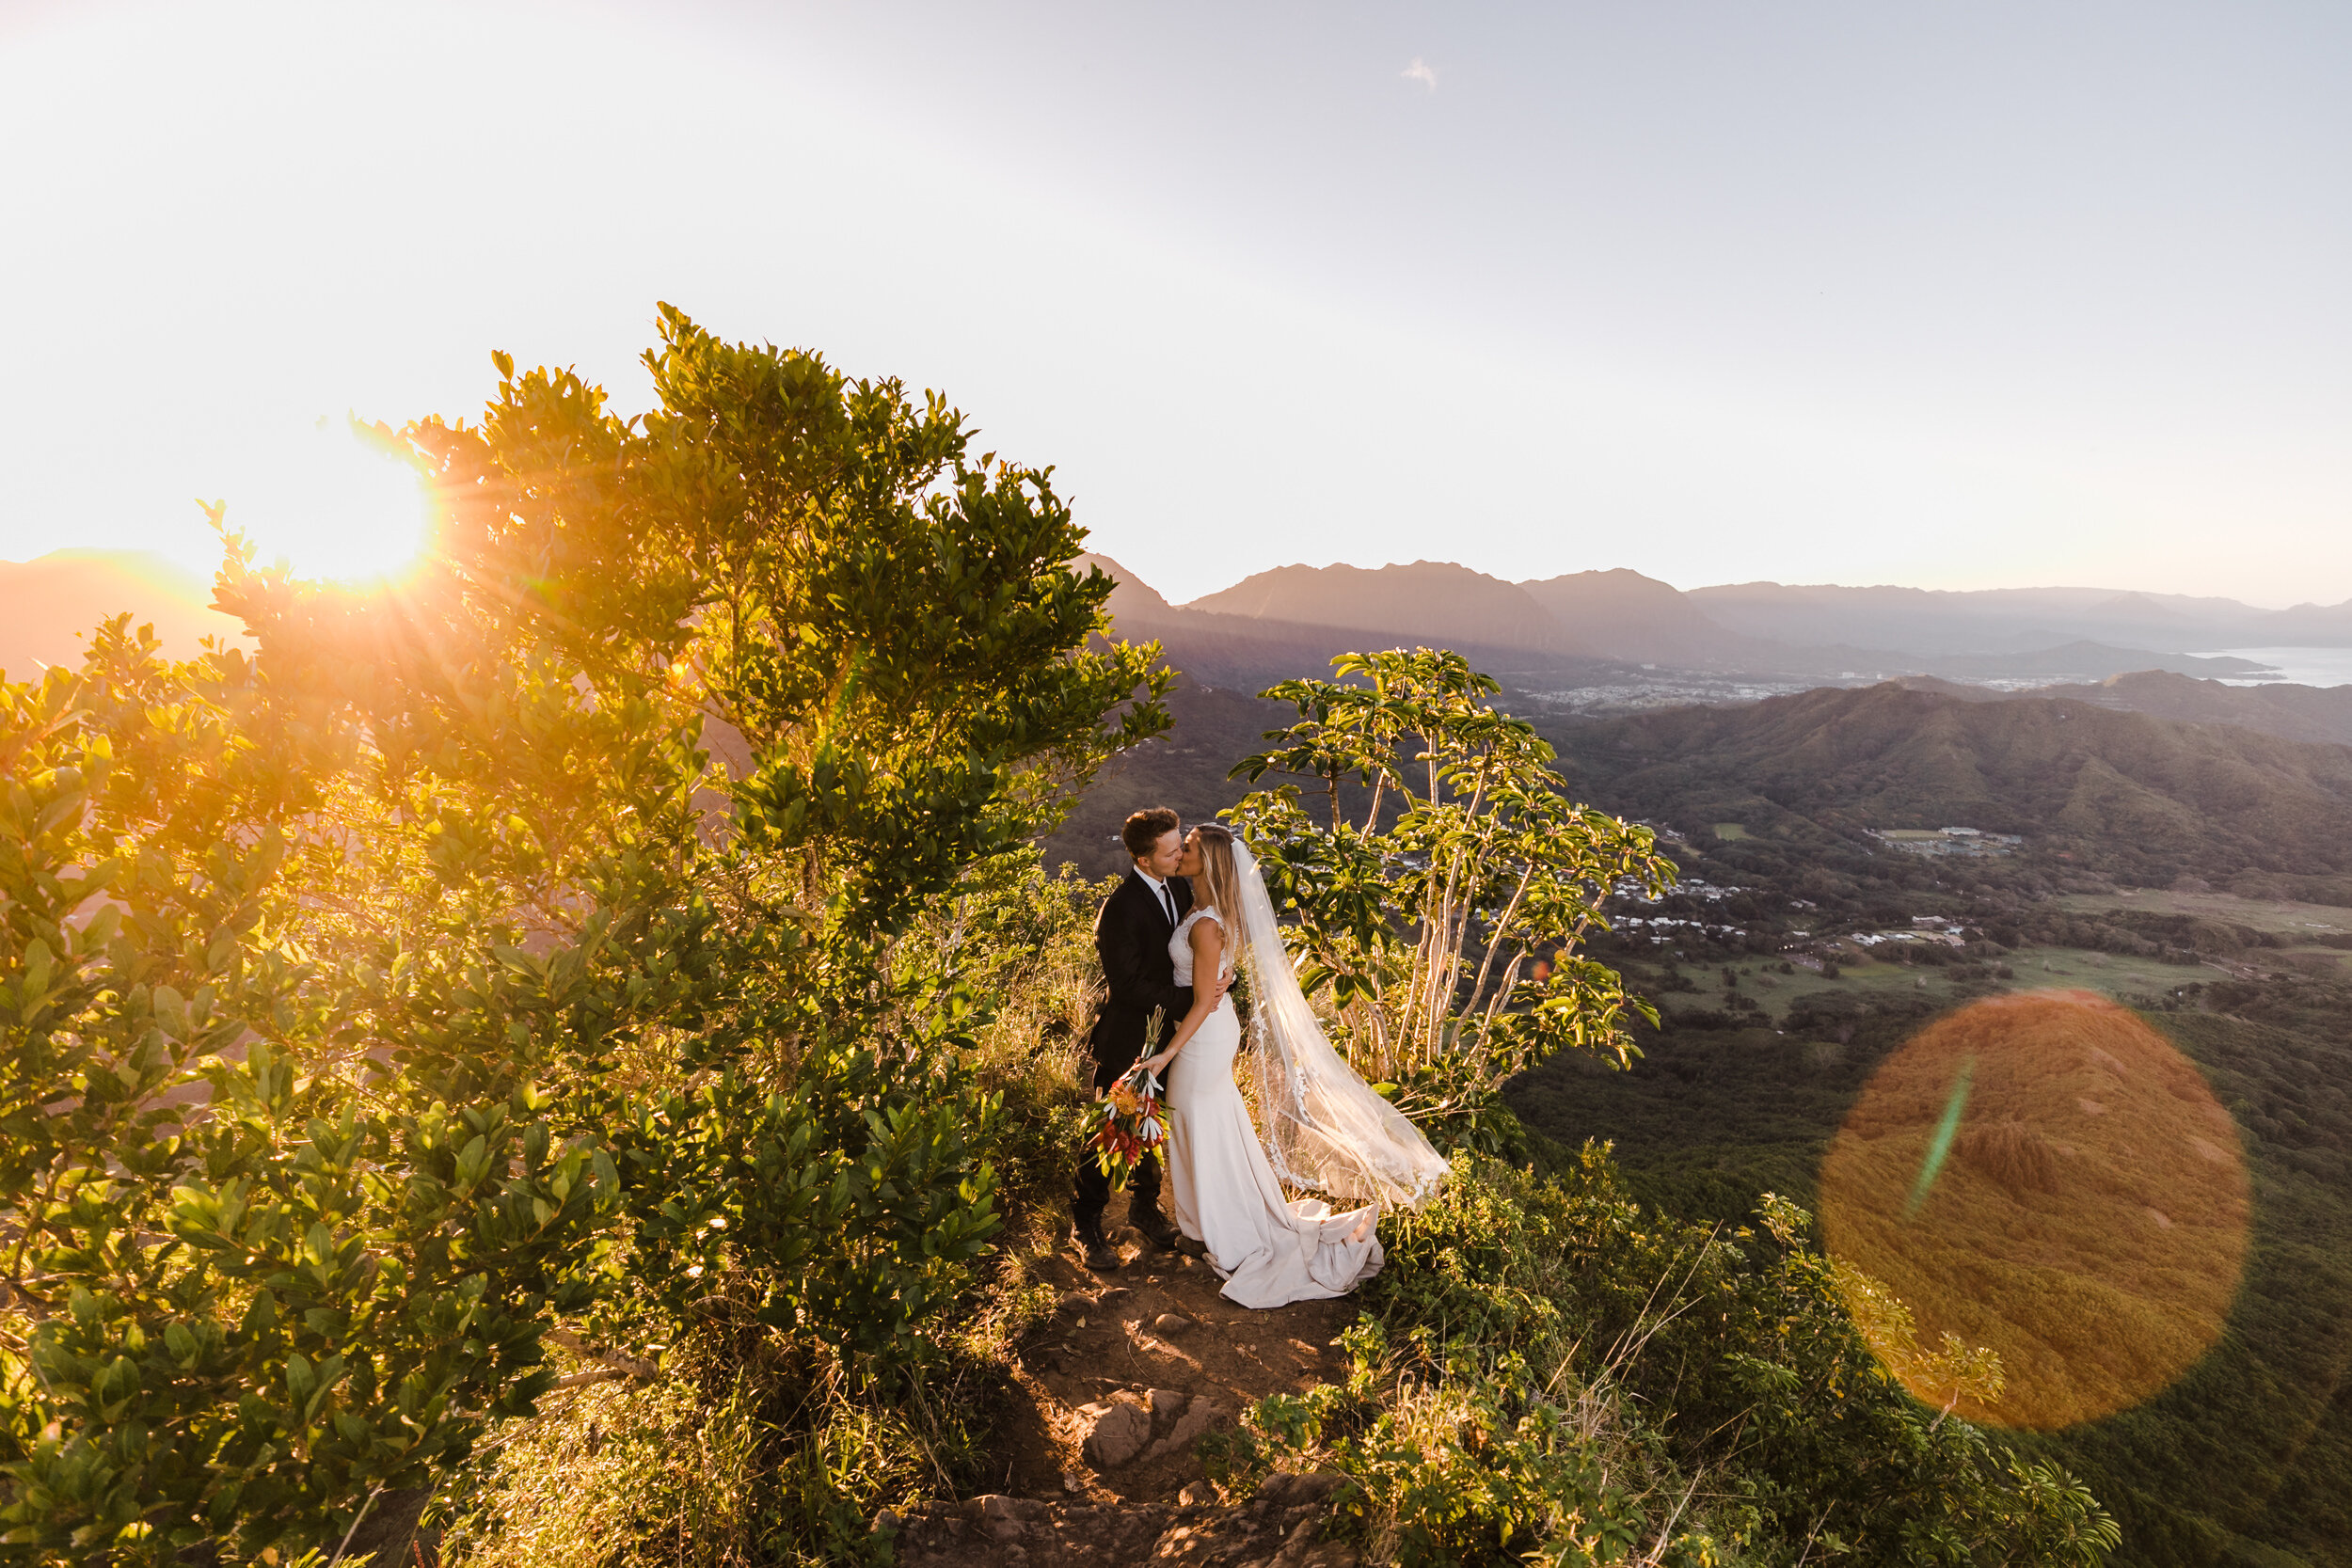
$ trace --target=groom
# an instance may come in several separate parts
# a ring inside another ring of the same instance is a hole
[[[1187,879],[1174,875],[1184,849],[1180,819],[1174,811],[1158,806],[1130,815],[1120,836],[1134,867],[1101,908],[1094,934],[1109,993],[1088,1041],[1095,1061],[1094,1085],[1098,1094],[1111,1086],[1141,1055],[1152,1010],[1163,1013],[1163,1043],[1193,1006],[1193,990],[1174,984],[1170,940],[1194,899]],[[1101,1224],[1111,1186],[1089,1150],[1082,1155],[1073,1202],[1075,1242],[1089,1268],[1104,1273],[1120,1267],[1120,1256],[1105,1240]],[[1160,1211],[1161,1169],[1156,1152],[1144,1153],[1131,1180],[1130,1222],[1154,1248],[1174,1249],[1180,1234]]]

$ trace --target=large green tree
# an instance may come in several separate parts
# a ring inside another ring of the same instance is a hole
[[[1625,1019],[1647,1006],[1627,995],[1617,974],[1581,952],[1586,938],[1606,927],[1603,902],[1623,886],[1659,893],[1677,876],[1647,830],[1573,801],[1551,765],[1553,751],[1527,723],[1492,706],[1500,686],[1455,653],[1422,648],[1344,655],[1332,660],[1338,679],[1285,681],[1261,695],[1295,704],[1300,718],[1234,770],[1255,782],[1271,773],[1290,779],[1248,796],[1231,814],[1260,859],[1278,905],[1293,911],[1305,989],[1328,1000],[1341,1043],[1365,1077],[1386,1084],[1409,1115],[1473,1134],[1505,1080],[1562,1048],[1599,1051],[1623,1063],[1631,1048]]]
[[[206,1538],[246,1555],[336,1545],[384,1491],[428,1482],[557,1381],[543,1346],[564,1324],[623,1366],[716,1318],[855,1382],[918,1375],[939,1314],[993,1228],[992,1106],[960,1080],[952,1048],[975,1019],[950,981],[893,961],[892,938],[973,859],[1036,832],[1107,752],[1165,724],[1149,650],[1102,642],[1109,579],[1069,569],[1084,539],[1044,472],[975,457],[961,416],[892,382],[851,381],[813,355],[723,341],[664,306],[652,413],[626,420],[572,372],[501,368],[500,390],[481,420],[379,431],[431,476],[440,506],[431,556],[402,584],[364,594],[289,579],[232,547],[216,593],[258,644],[172,664],[119,621],[101,632],[84,667],[0,690],[0,1556],[34,1562],[159,1561]]]

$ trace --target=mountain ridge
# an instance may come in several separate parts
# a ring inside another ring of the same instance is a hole
[[[1418,642],[1456,648],[1488,670],[1578,675],[1613,665],[1741,673],[1799,682],[1936,676],[2088,686],[2152,669],[2196,676],[2245,674],[2259,667],[2216,665],[2189,650],[2223,646],[2352,645],[2352,601],[2264,611],[2225,599],[2085,587],[1955,590],[1749,582],[1685,590],[1623,567],[1512,582],[1453,562],[1279,567],[1179,606],[1108,556],[1086,555],[1078,565],[1103,565],[1118,581],[1110,611],[1122,629],[1168,642],[1172,661],[1208,683],[1246,686],[1315,668],[1338,651]],[[104,616],[125,610],[153,625],[170,653],[188,656],[203,635],[238,636],[239,627],[209,607],[209,585],[164,558],[139,552],[73,549],[0,566],[0,669],[24,673],[79,658],[86,632]],[[2307,698],[2249,706],[2260,728],[2296,734],[2316,713]],[[2230,699],[2201,698],[2207,721],[2229,721],[2217,709]],[[2112,704],[2155,689],[2133,688],[2095,700]],[[2300,700],[2306,718],[2286,716]]]
[[[1210,687],[1255,689],[1299,673],[1327,673],[1330,657],[1342,653],[1393,645],[1412,639],[1392,626],[1352,626],[1341,621],[1303,622],[1204,610],[1194,604],[1174,606],[1113,558],[1088,553],[1076,561],[1077,569],[1099,568],[1117,582],[1108,608],[1120,636],[1163,642],[1168,662],[1194,680]],[[1598,661],[1536,647],[1502,643],[1483,635],[1457,639],[1437,639],[1487,670],[1554,675],[1596,669]]]
[[[1448,646],[1466,641],[1576,657],[1592,657],[1596,650],[1564,626],[1524,588],[1454,563],[1425,561],[1364,569],[1341,562],[1320,568],[1295,564],[1255,574],[1229,588],[1189,602],[1185,610],[1311,626],[1380,626],[1406,640]]]
[[[2203,677],[2255,674],[2265,667],[2185,651],[2225,645],[2280,645],[2288,632],[2323,639],[2339,618],[2352,641],[2352,604],[2263,612],[2231,600],[2092,588],[1947,590],[1754,582],[1684,591],[1624,567],[1511,583],[1452,562],[1278,567],[1179,606],[1108,557],[1089,556],[1121,581],[1111,607],[1115,620],[1191,650],[1201,640],[1234,675],[1257,668],[1241,648],[1279,643],[1287,654],[1329,642],[1344,630],[1357,647],[1415,642],[1486,651],[1493,669],[1529,660],[1579,660],[1836,681],[1924,675],[2087,684],[2150,668]]]

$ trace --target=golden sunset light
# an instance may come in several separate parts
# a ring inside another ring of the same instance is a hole
[[[257,466],[249,499],[230,497],[225,522],[254,544],[260,564],[284,563],[295,577],[319,581],[363,585],[398,577],[415,562],[428,540],[432,507],[425,485],[415,467],[342,423],[322,420],[315,429],[277,444],[270,462]]]
[[[2352,5],[1710,3],[999,0],[0,0],[0,1568],[2352,1568]]]

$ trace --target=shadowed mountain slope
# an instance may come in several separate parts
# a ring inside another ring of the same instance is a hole
[[[1711,620],[1736,633],[1797,645],[1836,643],[1927,655],[2024,652],[2082,640],[2170,652],[2192,652],[2245,642],[2265,613],[2233,600],[2117,593],[2111,590],[2061,588],[1954,592],[1888,586],[1792,585],[1760,582],[1696,588],[1688,596]]]
[[[2318,744],[2352,745],[2352,686],[2319,688],[2287,683],[2240,687],[2158,670],[2119,674],[2093,684],[2044,686],[2020,691],[1964,685],[1930,675],[1901,677],[1898,683],[1911,690],[1932,692],[1968,702],[2065,699],[2185,722],[2233,725],[2289,740]]]
[[[2012,679],[2083,677],[2099,681],[2130,673],[2155,670],[2198,676],[2221,677],[2257,674],[2270,667],[2234,657],[2218,657],[2153,653],[2079,640],[2064,645],[2009,654],[1938,656],[1931,660],[1936,671],[1950,676]]]
[[[2304,603],[2265,617],[2253,629],[2259,636],[2249,640],[2249,646],[2352,646],[2352,600],[2330,606]]]
[[[1741,822],[1750,832],[1800,840],[1823,832],[1851,839],[1866,830],[1965,826],[2026,837],[2030,848],[2150,883],[2192,872],[2227,880],[2248,871],[2332,881],[2352,872],[2352,748],[2297,743],[2239,728],[2180,722],[2061,698],[1972,702],[1889,683],[1856,690],[1820,689],[1743,706],[1678,708],[1618,719],[1546,726],[1576,789],[1604,807],[1704,833],[1716,822]]]
[[[2352,746],[2352,686],[2319,688],[2292,684],[2237,687],[2160,671],[2120,674],[2096,685],[2046,688],[2033,693],[2034,697],[2068,699],[2187,722],[2236,725],[2290,740]]]

